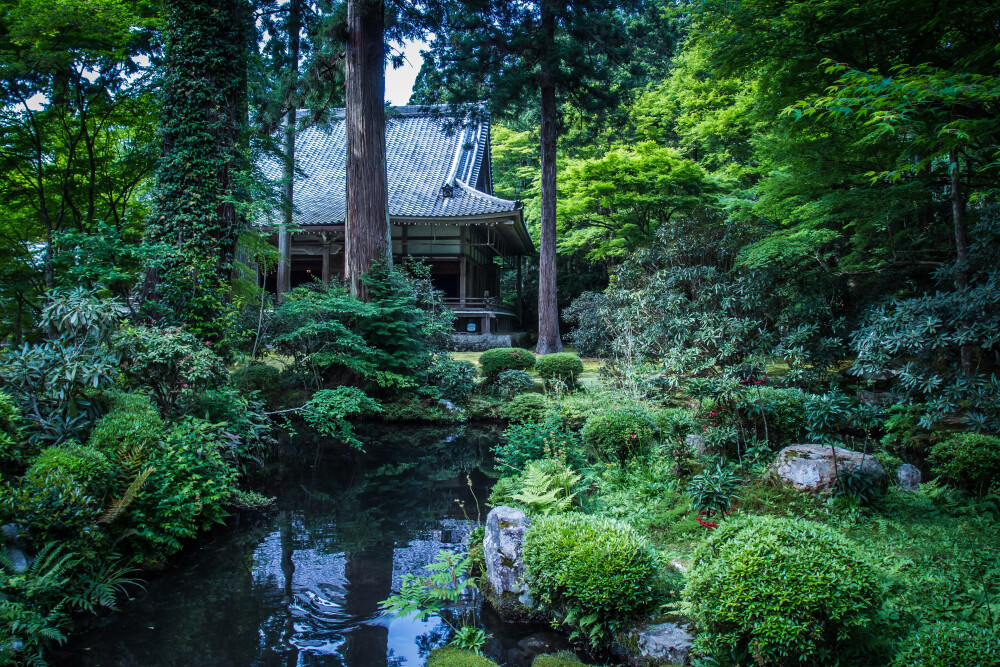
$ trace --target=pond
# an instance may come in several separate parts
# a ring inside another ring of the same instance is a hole
[[[152,576],[120,609],[78,635],[57,656],[56,664],[99,667],[270,666],[421,667],[430,650],[447,642],[449,627],[434,615],[423,622],[382,613],[379,603],[390,595],[405,573],[419,573],[441,549],[460,551],[478,516],[485,520],[485,502],[494,477],[490,449],[500,434],[495,428],[452,427],[448,430],[380,426],[362,434],[367,454],[356,456],[328,443],[299,438],[270,463],[263,492],[278,499],[273,514],[217,533],[180,556],[171,570]],[[546,627],[502,624],[487,613],[482,618],[491,637],[486,653],[502,664],[517,667],[529,664],[536,652],[566,648],[565,638]]]

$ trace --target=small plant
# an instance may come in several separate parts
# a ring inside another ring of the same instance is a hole
[[[258,391],[266,395],[273,393],[279,387],[280,375],[278,368],[267,364],[254,362],[234,371],[231,376],[233,385],[240,389],[247,391]]]
[[[583,441],[602,459],[619,463],[623,465],[634,457],[646,453],[656,438],[656,427],[649,412],[641,406],[621,407],[617,406],[591,416],[587,421],[582,430]]]
[[[993,480],[1000,476],[1000,437],[982,434],[964,433],[947,438],[933,446],[929,460],[933,471],[960,486],[967,489],[981,493],[986,491]]]
[[[520,491],[512,497],[532,513],[544,515],[563,513],[571,509],[576,493],[574,489],[582,478],[560,460],[546,459],[529,463],[520,480]]]
[[[687,491],[695,511],[711,516],[720,515],[727,513],[732,501],[740,499],[736,492],[742,484],[742,479],[736,475],[734,471],[720,462],[713,471],[695,475],[688,484]]]
[[[595,644],[609,637],[617,630],[627,627],[634,618],[650,610],[657,601],[657,577],[659,568],[651,548],[643,537],[627,524],[599,516],[571,513],[542,517],[534,522],[525,534],[524,557],[531,586],[545,605],[561,614],[562,621],[573,629],[573,634]]]
[[[426,382],[428,387],[434,390],[436,397],[461,404],[466,404],[475,387],[476,370],[473,363],[466,361],[455,361],[446,353],[434,355],[434,360],[427,373]]]
[[[568,387],[574,387],[584,370],[583,363],[577,355],[569,353],[554,353],[540,357],[535,365],[538,375],[549,383],[556,381],[563,383]]]
[[[550,407],[547,399],[540,394],[530,393],[518,395],[508,403],[505,410],[505,414],[510,421],[518,423],[523,423],[538,422],[543,420]]]
[[[524,371],[512,369],[500,372],[493,384],[492,389],[493,394],[502,400],[509,401],[518,395],[530,392],[534,386],[534,381],[530,374]]]
[[[504,370],[518,370],[527,371],[532,369],[535,365],[535,357],[530,351],[520,348],[495,348],[484,352],[479,358],[480,370],[481,374],[491,382]]]
[[[511,424],[504,432],[502,440],[493,449],[500,469],[508,473],[520,473],[530,461],[545,459],[559,459],[565,461],[572,468],[580,469],[587,462],[582,452],[582,443],[579,435],[565,428],[559,418],[552,416],[539,423]]]
[[[453,645],[458,648],[479,652],[489,636],[478,628],[477,606],[470,603],[476,591],[477,578],[469,576],[471,560],[467,554],[458,554],[441,549],[426,569],[431,573],[424,576],[409,574],[403,576],[399,592],[380,603],[384,609],[403,617],[413,616],[421,620],[434,613],[451,626],[455,634]],[[457,621],[444,611],[457,608],[459,612]]]

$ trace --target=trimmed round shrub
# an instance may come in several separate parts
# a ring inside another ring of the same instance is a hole
[[[645,453],[655,440],[657,429],[652,417],[646,409],[640,406],[626,408],[616,407],[604,410],[588,418],[582,430],[583,442],[593,450],[596,455],[607,461],[616,461],[623,464],[635,456]]]
[[[584,370],[583,363],[577,355],[570,353],[554,353],[543,356],[536,361],[535,367],[539,376],[548,382],[555,381],[560,381],[569,386],[574,386]]]
[[[682,439],[694,432],[697,425],[696,416],[692,411],[686,408],[668,408],[655,411],[651,416],[659,431],[664,438]]]
[[[549,408],[549,402],[543,395],[534,393],[526,393],[515,397],[506,405],[504,412],[509,421],[521,423],[539,422],[543,420]]]
[[[576,627],[584,637],[593,644],[630,625],[634,618],[649,611],[658,600],[658,567],[652,550],[644,538],[629,525],[606,517],[582,514],[558,514],[538,518],[526,532],[524,543],[524,558],[532,590],[546,606],[564,615],[565,622]]]
[[[933,471],[964,488],[976,491],[986,491],[994,478],[1000,477],[1000,437],[982,434],[966,433],[953,436],[934,445],[929,458],[929,462]]]
[[[995,667],[1000,664],[1000,638],[993,632],[987,628],[965,622],[941,622],[919,628],[906,639],[902,648],[893,661],[891,667],[952,667],[962,665],[984,667]]]
[[[506,370],[498,374],[493,384],[493,393],[499,398],[503,400],[509,400],[518,395],[529,392],[534,388],[534,380],[531,375],[524,371],[520,370]]]
[[[109,412],[98,420],[92,429],[88,443],[92,448],[108,453],[112,453],[122,448],[129,450],[153,446],[162,438],[165,428],[158,409],[147,395],[138,393],[125,393],[116,397]]]
[[[524,371],[531,370],[535,365],[535,358],[532,352],[521,348],[495,348],[482,353],[479,359],[480,371],[482,375],[492,381],[502,372],[506,370],[520,370]]]
[[[428,656],[427,667],[497,667],[497,663],[483,656],[467,650],[450,647],[444,647],[433,650]]]
[[[24,531],[30,543],[40,545],[55,541],[72,544],[85,537],[98,535],[96,524],[102,510],[101,504],[89,493],[85,482],[64,474],[57,468],[52,468],[44,472],[38,471],[31,476],[25,476],[20,485],[4,493],[1,501],[5,521],[16,521]]]
[[[695,554],[684,593],[693,620],[706,634],[702,635],[705,647],[745,664],[764,664],[778,666],[844,663],[861,650],[864,635],[875,626],[882,601],[881,577],[867,556],[856,544],[829,527],[807,521],[772,517],[752,516],[725,522]]]
[[[232,385],[244,390],[257,391],[267,394],[274,392],[280,385],[280,373],[277,368],[263,363],[254,363],[231,373]]]
[[[111,490],[115,482],[115,470],[114,465],[105,454],[91,447],[82,446],[74,442],[69,442],[64,444],[43,450],[34,460],[24,476],[24,482],[39,487],[44,486],[45,480],[53,476],[73,479],[84,487],[89,494],[100,500]]]

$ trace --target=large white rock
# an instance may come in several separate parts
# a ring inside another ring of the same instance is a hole
[[[685,626],[668,622],[645,627],[638,632],[638,645],[641,661],[648,665],[687,665],[694,637],[686,631]]]
[[[780,451],[771,469],[783,482],[799,490],[814,492],[821,492],[829,489],[836,485],[838,471],[859,470],[863,473],[876,478],[885,475],[884,467],[872,456],[836,447],[815,444],[792,445]]]
[[[906,491],[914,491],[918,490],[922,478],[921,471],[913,465],[908,463],[903,463],[897,470],[896,474],[898,483],[901,488]]]
[[[484,556],[486,564],[486,577],[489,588],[487,592],[497,611],[507,619],[525,615],[533,605],[528,586],[524,579],[525,567],[523,556],[523,546],[524,534],[530,522],[523,511],[501,505],[491,510],[487,516],[483,544]]]

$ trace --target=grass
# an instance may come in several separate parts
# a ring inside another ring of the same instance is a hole
[[[579,379],[581,384],[585,387],[590,388],[596,388],[599,384],[599,372],[602,360],[598,358],[588,357],[580,357],[584,367],[584,371]],[[467,361],[479,368],[478,360],[482,352],[451,352],[450,354],[453,360],[458,361]],[[575,353],[574,349],[570,347],[566,347],[565,352]],[[537,378],[537,374],[533,371],[529,372]],[[541,355],[535,354],[537,360]]]

